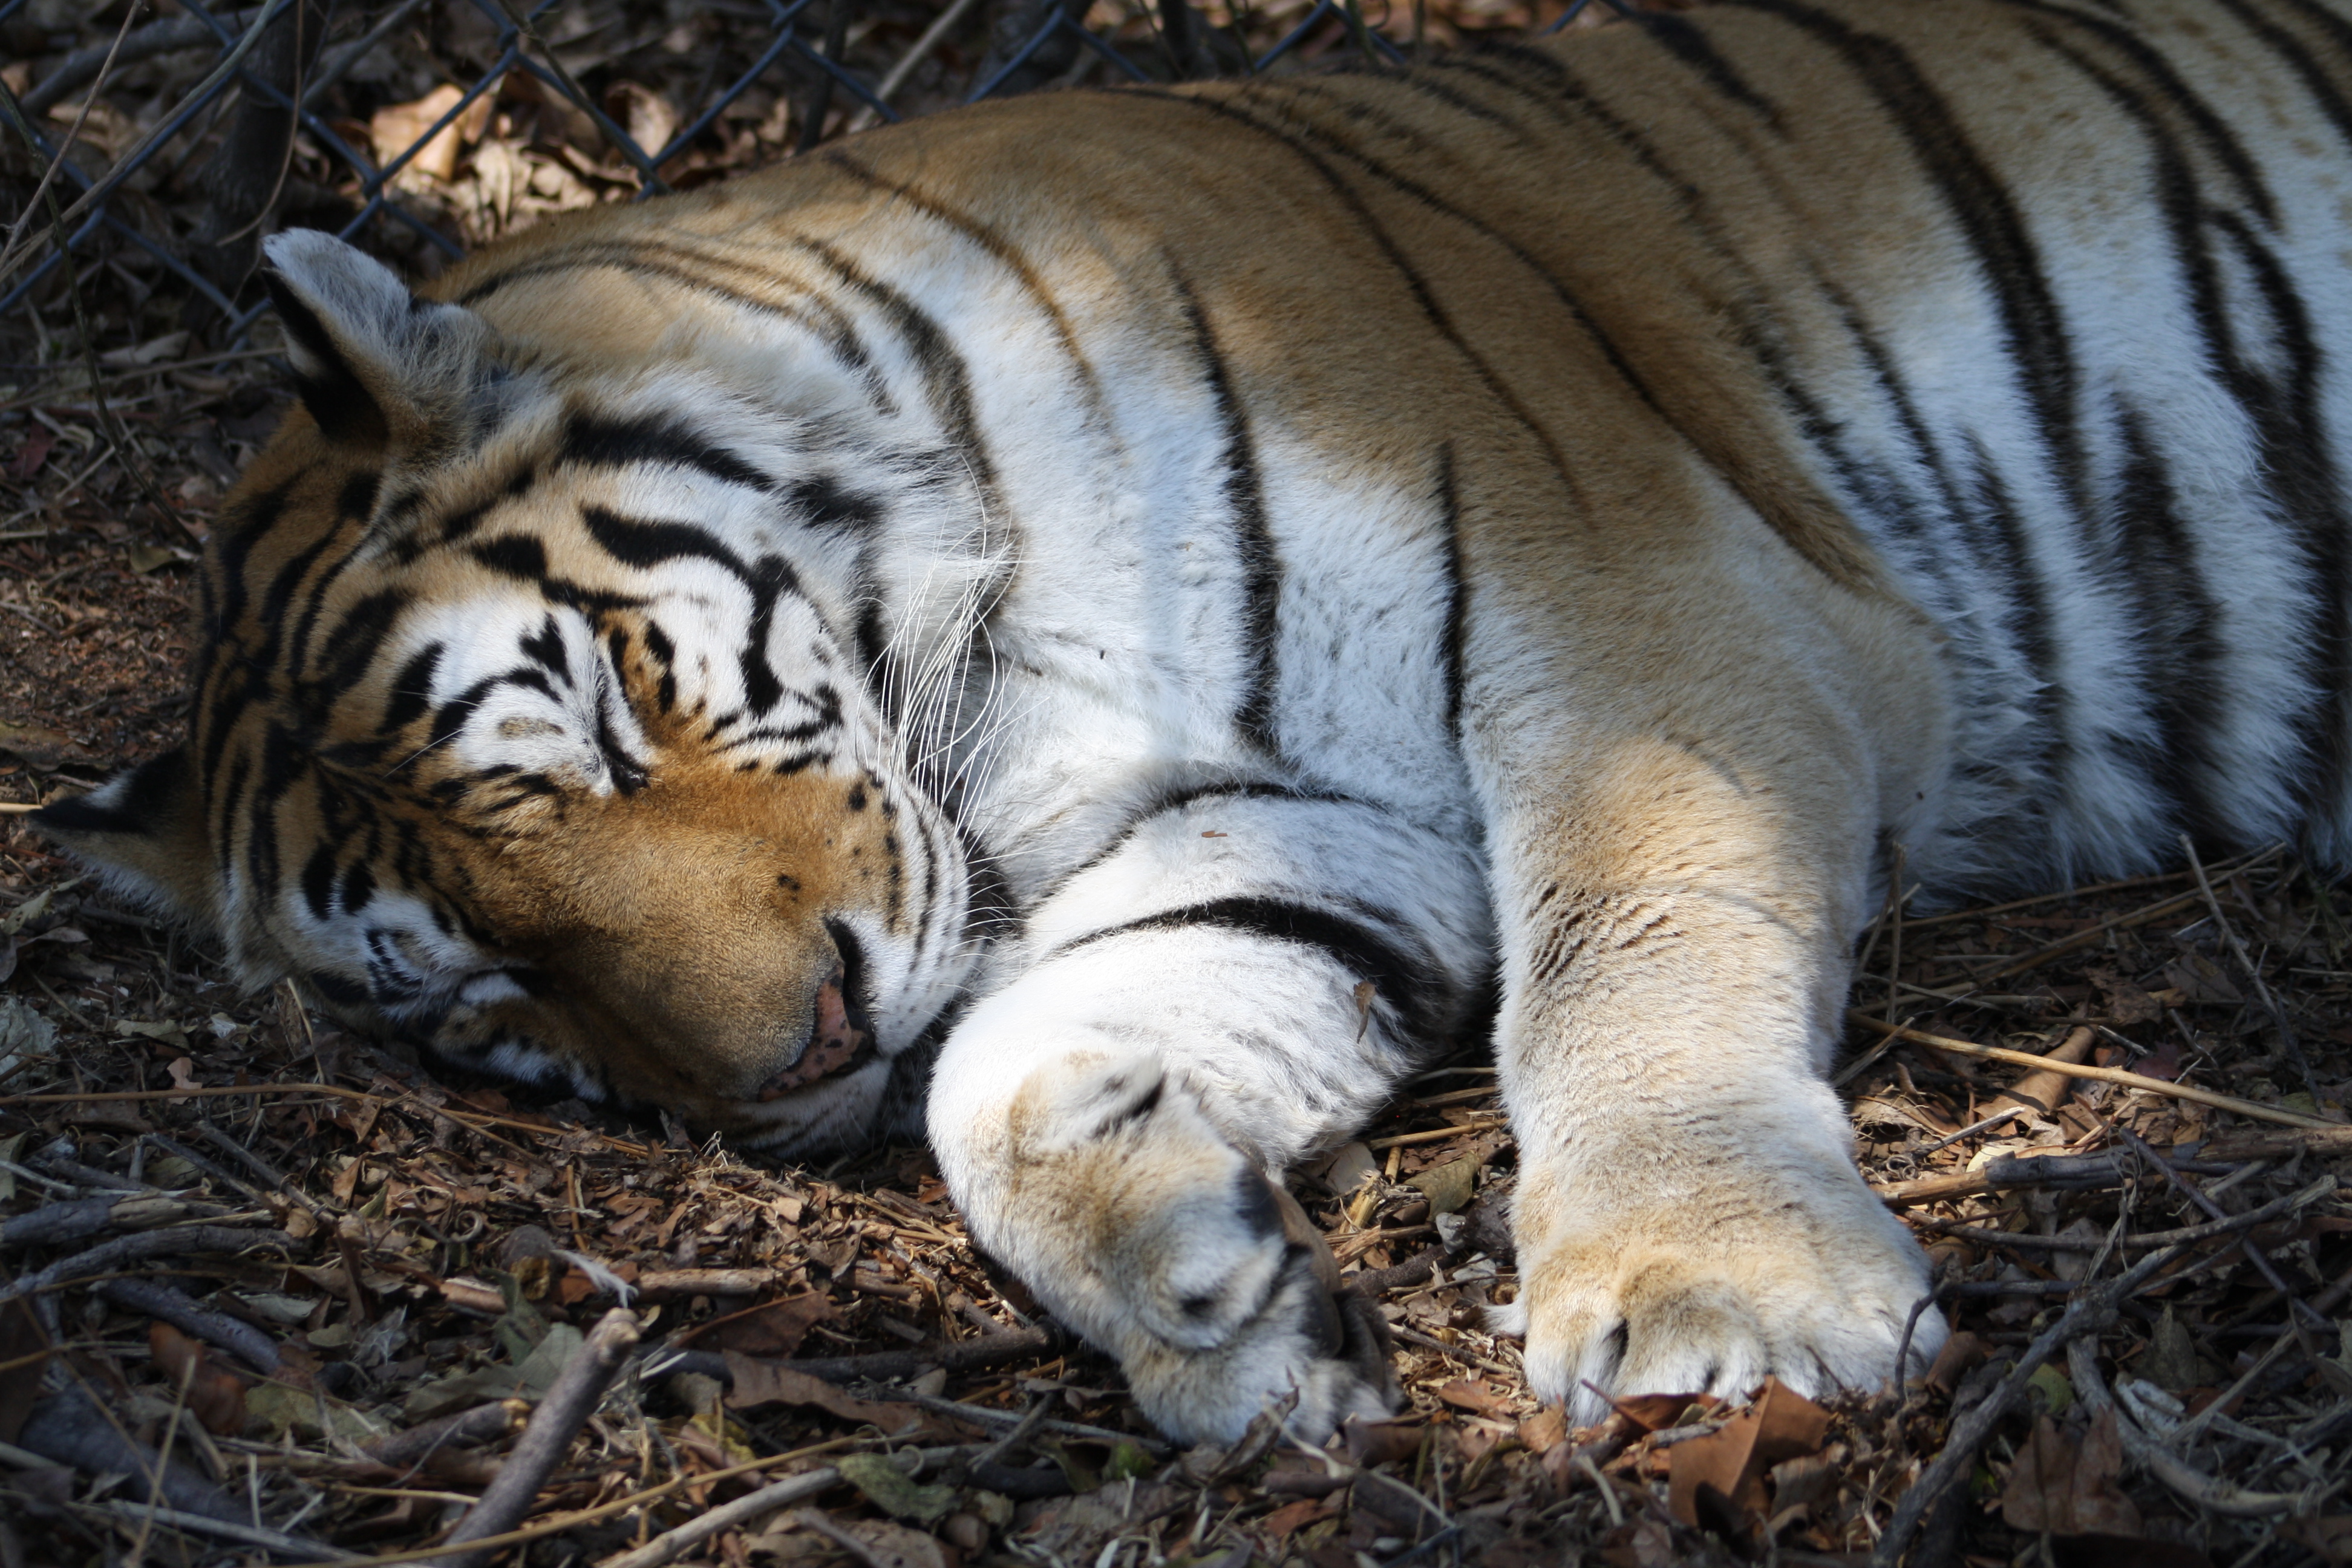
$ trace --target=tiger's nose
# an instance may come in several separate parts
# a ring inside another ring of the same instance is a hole
[[[871,1044],[869,1032],[852,1017],[851,1004],[845,988],[845,968],[837,964],[817,989],[811,1036],[794,1062],[762,1083],[757,1098],[762,1102],[771,1101],[858,1063]]]

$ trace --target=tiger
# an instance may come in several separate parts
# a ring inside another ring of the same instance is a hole
[[[1913,882],[1927,900],[2158,869],[2179,846],[2293,841],[2319,866],[2345,865],[2348,804],[2347,426],[2352,419],[2352,19],[2322,0],[1738,0],[1414,64],[1035,94],[872,131],[709,188],[547,220],[416,289],[331,235],[279,233],[266,256],[299,399],[222,508],[204,560],[189,741],[32,818],[119,886],[214,936],[246,983],[288,977],[352,1027],[557,1095],[642,1109],[789,1160],[920,1131],[973,1240],[1061,1323],[1118,1361],[1144,1415],[1176,1440],[1231,1442],[1271,1406],[1303,1441],[1395,1406],[1386,1331],[1287,1191],[1285,1175],[1344,1144],[1457,1040],[1487,1037],[1517,1157],[1509,1211],[1528,1388],[1584,1422],[1630,1391],[1873,1390],[1932,1361],[1947,1336],[1920,1248],[1863,1179],[1830,1081],[1859,934]]]

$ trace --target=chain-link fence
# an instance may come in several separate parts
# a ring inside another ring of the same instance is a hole
[[[1556,30],[1585,14],[1591,0],[1412,0],[1368,16],[1363,0],[405,0],[362,7],[324,0],[274,0],[243,10],[183,0],[160,17],[131,0],[109,37],[89,25],[119,1],[0,0],[0,58],[20,57],[0,74],[0,177],[26,197],[0,241],[0,321],[27,302],[75,289],[80,270],[109,266],[148,295],[174,285],[187,291],[186,321],[217,342],[238,343],[265,306],[250,280],[261,233],[294,221],[329,228],[430,270],[478,241],[566,206],[644,196],[698,182],[908,113],[1083,79],[1169,80],[1291,69],[1339,53],[1395,62],[1467,34]]]

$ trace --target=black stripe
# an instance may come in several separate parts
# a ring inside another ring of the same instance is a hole
[[[1204,798],[1275,799],[1347,805],[1364,805],[1339,794],[1308,790],[1287,784],[1265,781],[1232,781],[1187,786],[1160,792],[1127,819],[1115,835],[1085,859],[1058,877],[1035,901],[1040,904],[1050,900],[1073,880],[1107,862],[1131,843],[1137,834],[1151,822]]]
[[[1444,984],[1430,963],[1408,955],[1365,920],[1353,919],[1323,909],[1274,898],[1243,896],[1207,901],[1139,919],[1066,942],[1055,957],[1107,940],[1134,933],[1205,928],[1236,931],[1271,941],[1318,949],[1349,972],[1372,982],[1378,994],[1396,1015],[1407,1041],[1427,1041],[1441,1011]]]
[[[1251,668],[1234,718],[1237,728],[1260,750],[1278,757],[1281,745],[1272,719],[1279,676],[1279,607],[1285,570],[1271,533],[1247,411],[1234,391],[1225,362],[1188,278],[1170,257],[1168,271],[1216,412],[1223,441],[1224,496],[1232,521],[1234,552],[1244,572],[1243,641]]]
[[[719,480],[765,491],[773,486],[770,478],[737,456],[709,443],[676,420],[666,417],[625,419],[576,410],[566,420],[557,461],[587,466],[621,466],[647,463],[692,468]]]
[[[805,302],[818,320],[798,308],[724,283],[715,273],[730,273],[772,285],[778,280],[724,258],[706,255],[675,245],[643,239],[631,244],[581,244],[557,255],[517,265],[476,283],[457,302],[472,306],[510,283],[553,277],[584,269],[607,270],[667,283],[692,293],[712,296],[743,310],[777,318],[813,332],[845,368],[859,377],[877,412],[889,418],[898,413],[877,367],[847,317],[820,296],[810,296]]]
[[[1780,116],[1776,106],[1755,90],[1718,52],[1700,26],[1686,16],[1645,11],[1633,14],[1631,18],[1643,33],[1690,69],[1723,97],[1756,112],[1769,127],[1780,130]]]
[[[2163,101],[2182,117],[2208,153],[2240,188],[2243,196],[2266,224],[2276,222],[2275,204],[2260,168],[2225,121],[2181,78],[2170,61],[2143,38],[2112,22],[2041,0],[2008,0],[2011,5],[2029,9],[2037,16],[2087,32],[2127,59],[2143,79],[2127,90],[2102,76],[2100,82],[2122,110],[2153,129],[2161,123],[2149,99]],[[2037,41],[2075,58],[2052,37],[2037,31]]]
[[[1430,327],[1454,349],[1490,394],[1538,443],[1573,504],[1582,500],[1565,457],[1553,439],[1500,376],[1470,345],[1438,302],[1426,281],[1362,199],[1322,157],[1309,148],[1302,138],[1215,99],[1138,89],[1121,89],[1122,96],[1157,100],[1228,120],[1286,147],[1318,174],[1340,205],[1375,245],[1382,258],[1406,289]],[[1334,145],[1333,149],[1378,174],[1377,166],[1352,151]]]
[[[2352,726],[2347,702],[2352,702],[2352,605],[2347,605],[2347,588],[2352,588],[2352,520],[2348,520],[2321,403],[2321,354],[2304,300],[2274,255],[2235,214],[2216,212],[2210,221],[2231,243],[2254,279],[2274,329],[2274,344],[2289,360],[2283,386],[2266,377],[2257,390],[2264,404],[2258,425],[2264,471],[2308,563],[2317,603],[2305,660],[2306,679],[2326,696],[2298,724],[2309,763],[2301,795],[2307,821],[2333,820],[2352,781]]]
[[[2224,674],[2217,631],[2218,610],[2200,570],[2197,540],[2179,512],[2176,488],[2144,418],[2126,406],[2117,422],[2126,459],[2118,476],[2119,541],[2129,562],[2124,573],[2140,603],[2138,633],[2143,683],[2159,734],[2138,759],[2147,775],[2178,805],[2181,825],[2204,845],[2225,842],[2229,826],[2214,804],[2212,786],[2223,779],[2223,759],[2216,748]]]
[[[741,581],[751,598],[751,614],[739,657],[748,705],[754,714],[765,714],[782,696],[783,689],[769,660],[767,646],[779,595],[803,596],[796,576],[782,557],[768,554],[748,563],[707,530],[684,522],[631,520],[599,507],[582,509],[591,537],[623,564],[646,570],[679,558],[705,558],[720,565]]]
[[[433,680],[445,646],[436,640],[412,656],[394,678],[380,729],[387,734],[399,731],[424,715],[430,707]]]
[[[176,799],[194,786],[184,749],[175,748],[133,768],[122,781],[120,805],[100,807],[93,799],[93,792],[60,800],[32,815],[31,822],[37,828],[87,833],[125,833],[152,835],[167,823]]]
[[[992,226],[915,188],[884,176],[835,145],[822,154],[825,163],[870,188],[904,202],[931,219],[949,227],[985,251],[1011,271],[1050,321],[1061,347],[1079,379],[1092,419],[1106,432],[1110,427],[1097,374],[1081,347],[1070,321],[1028,258]]]
[[[2299,78],[2321,111],[2346,142],[2352,143],[2352,100],[2347,100],[2340,82],[2325,72],[2307,43],[2261,13],[2250,0],[2219,0],[2222,7],[2234,16]],[[2289,1],[2289,6],[2307,23],[2315,24],[2340,51],[2352,47],[2352,27],[2322,8]]]
[[[2034,691],[2009,695],[2047,733],[2034,752],[2049,763],[2051,776],[2063,782],[2073,759],[2074,733],[2069,719],[2073,695],[2055,679],[2056,634],[2044,584],[2035,566],[2023,521],[1991,456],[1972,435],[1969,439],[1970,463],[1964,484],[1969,497],[1969,524],[1973,530],[1991,536],[1978,551],[1979,563],[2004,577],[2012,611],[2007,631],[2033,672]]]
[[[1445,638],[1444,659],[1445,718],[1446,732],[1459,742],[1465,688],[1465,653],[1467,611],[1467,594],[1461,536],[1461,518],[1455,476],[1454,446],[1449,440],[1439,447],[1436,472],[1436,494],[1445,552]]]
[[[951,446],[971,466],[977,483],[994,500],[995,469],[981,434],[967,364],[939,323],[901,292],[868,274],[830,244],[803,237],[793,243],[846,286],[879,307],[923,368],[929,398]]]
[[[1838,55],[1875,99],[1906,142],[1980,263],[2002,318],[2010,353],[2018,364],[2020,390],[2034,409],[2063,488],[2080,512],[2088,513],[2091,492],[2076,405],[2080,380],[2063,318],[2033,241],[2004,184],[1969,142],[1957,118],[1908,54],[1890,39],[1855,30],[1843,21],[1793,0],[1726,0],[1775,16],[1814,36]]]

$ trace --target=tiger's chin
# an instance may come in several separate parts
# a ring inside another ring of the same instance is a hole
[[[669,1118],[698,1139],[716,1134],[736,1148],[791,1157],[835,1153],[871,1142],[891,1131],[895,1058],[885,1055],[868,1039],[845,1051],[811,1051],[789,1075],[780,1074],[751,1099],[671,1091],[647,1097],[607,1085],[592,1073],[568,1065],[553,1051],[508,1041],[487,1052],[456,1049],[434,1042],[413,1042],[425,1068],[461,1086],[469,1079],[494,1084],[524,1104],[544,1108],[574,1100],[652,1124]]]

